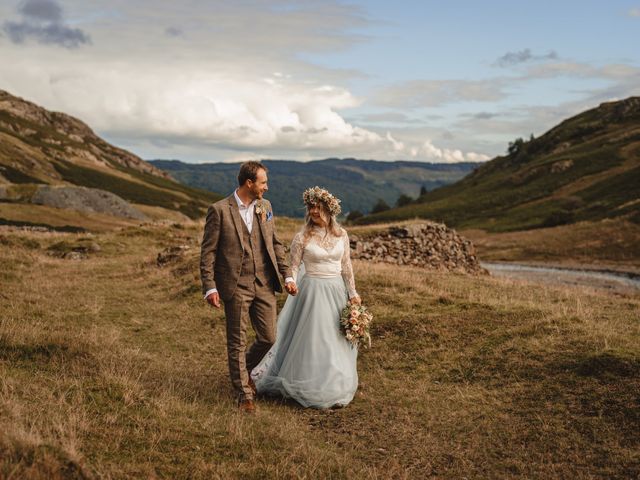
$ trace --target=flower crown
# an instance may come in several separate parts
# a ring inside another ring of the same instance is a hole
[[[316,204],[321,202],[325,205],[332,217],[341,214],[340,200],[323,188],[316,186],[315,187],[306,189],[303,194],[303,201],[307,206]]]

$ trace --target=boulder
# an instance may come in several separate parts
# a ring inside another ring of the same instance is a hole
[[[118,217],[130,218],[137,220],[147,220],[145,215],[122,198],[108,191],[92,188],[72,186],[60,186],[40,185],[31,198],[31,203],[66,209],[71,209],[91,213],[96,212]]]

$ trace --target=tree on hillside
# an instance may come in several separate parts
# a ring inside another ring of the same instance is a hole
[[[509,142],[507,151],[509,155],[516,155],[523,151],[529,151],[532,143],[535,139],[534,135],[530,133],[530,137],[528,141],[520,137],[513,141],[514,142]]]
[[[509,142],[507,151],[509,155],[514,155],[520,152],[522,149],[524,145],[525,141],[520,137],[513,141],[514,142]]]
[[[424,185],[422,185],[420,189],[419,197],[423,196],[424,195],[428,192],[426,186]]]
[[[396,207],[401,207],[409,204],[413,202],[413,199],[409,196],[405,194],[401,194],[398,198],[396,202]]]
[[[372,214],[379,213],[390,209],[389,205],[382,199],[378,199],[377,203],[374,206],[371,211]]]

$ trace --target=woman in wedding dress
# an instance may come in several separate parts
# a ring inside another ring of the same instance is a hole
[[[305,227],[295,235],[291,245],[291,265],[298,288],[298,295],[288,297],[278,319],[276,342],[252,374],[258,393],[292,398],[304,407],[325,408],[345,406],[352,400],[358,386],[357,363],[357,348],[351,346],[340,331],[339,322],[341,312],[348,302],[360,304],[361,300],[356,291],[350,256],[349,240],[346,231],[338,225],[335,218],[340,212],[339,200],[324,189],[317,187],[305,190],[303,197],[307,210]]]

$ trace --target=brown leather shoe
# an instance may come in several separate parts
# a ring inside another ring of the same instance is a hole
[[[255,383],[251,377],[250,375],[249,377],[248,384],[253,393],[254,397],[257,393],[257,389]]]
[[[253,399],[240,399],[238,407],[240,412],[248,414],[254,414],[256,411],[256,407],[255,403]]]

